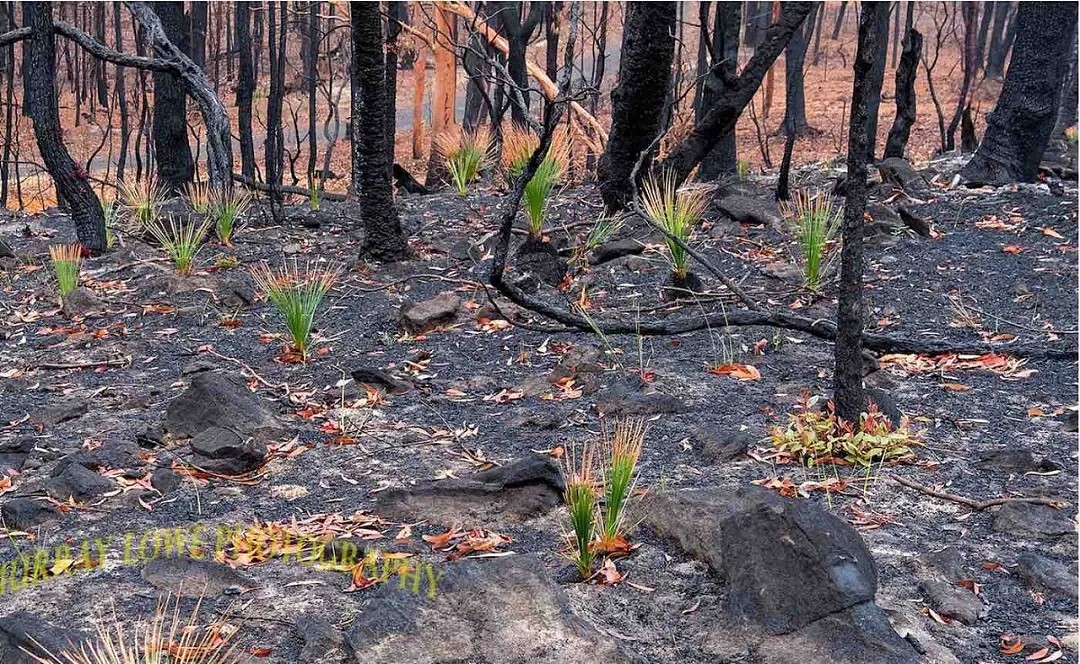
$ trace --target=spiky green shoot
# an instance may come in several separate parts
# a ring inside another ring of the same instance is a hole
[[[523,208],[527,217],[529,234],[531,238],[538,241],[542,240],[542,232],[548,200],[553,190],[563,179],[569,167],[570,157],[569,144],[564,133],[557,133],[553,138],[547,154],[532,178],[525,186],[523,197]],[[529,160],[539,145],[540,139],[532,131],[513,123],[503,136],[503,166],[507,180],[512,182],[521,177]]]
[[[587,260],[587,254],[601,245],[622,228],[624,219],[618,215],[610,215],[602,213],[590,230],[583,242],[574,249],[574,262],[581,265],[585,264]]]
[[[800,190],[793,193],[792,200],[781,206],[783,214],[792,223],[802,259],[802,268],[806,287],[816,291],[821,287],[828,267],[827,255],[832,241],[842,221],[843,208],[836,203],[832,196],[824,192],[812,193],[806,190]]]
[[[210,214],[213,197],[213,191],[208,183],[198,182],[191,182],[184,186],[184,197],[191,209],[195,212],[202,215]]]
[[[117,217],[117,202],[107,202],[102,201],[102,208],[105,224],[106,246],[109,249],[114,248],[116,241],[115,231],[117,224],[116,215]]]
[[[293,349],[305,362],[311,343],[311,334],[317,309],[325,295],[339,278],[338,268],[316,266],[306,263],[302,268],[294,260],[279,268],[272,268],[264,261],[251,268],[251,273],[257,287],[283,316]]]
[[[481,126],[469,132],[456,127],[438,134],[433,140],[434,148],[437,154],[443,159],[452,181],[459,194],[463,196],[467,193],[468,186],[477,179],[481,170],[490,159],[492,154],[492,144],[489,131],[486,127]]]
[[[736,173],[738,180],[743,181],[747,179],[750,173],[751,166],[749,160],[738,160],[736,163]]]
[[[231,247],[237,221],[248,209],[252,200],[251,195],[247,190],[239,188],[223,191],[215,191],[211,193],[208,215],[213,222],[218,240],[227,247]]]
[[[709,201],[708,192],[702,189],[690,189],[678,190],[677,179],[673,171],[667,170],[658,176],[654,175],[646,179],[642,189],[641,202],[646,214],[669,235],[677,239],[665,235],[664,239],[675,278],[680,281],[688,276],[688,254],[683,247],[689,240],[696,225],[706,210]]]
[[[118,186],[120,200],[139,226],[146,227],[156,219],[159,208],[164,197],[164,187],[160,185],[153,175],[141,180],[119,181]]]
[[[606,475],[604,485],[604,503],[602,523],[602,544],[605,549],[613,548],[621,537],[625,518],[624,508],[636,481],[637,467],[647,429],[647,423],[638,417],[616,420],[612,434],[605,436],[605,444],[607,451]]]
[[[49,252],[58,289],[61,298],[77,289],[82,259],[82,248],[77,244],[70,245],[50,245]]]
[[[190,274],[194,266],[194,259],[203,244],[211,224],[209,220],[199,221],[183,216],[169,216],[160,219],[156,219],[147,225],[146,229],[150,234],[163,248],[177,271],[184,276]]]
[[[312,212],[319,212],[321,206],[322,192],[323,185],[321,179],[317,178],[311,178],[308,192],[309,204],[309,210]]]
[[[29,654],[32,660],[40,664],[237,664],[248,660],[239,651],[236,636],[241,631],[221,618],[206,626],[199,624],[200,600],[187,619],[182,618],[179,599],[172,601],[167,598],[159,602],[154,615],[150,620],[126,626],[117,615],[114,606],[111,619],[100,616],[96,621],[95,637],[77,646],[70,646],[55,654],[35,640],[37,649],[45,655]]]
[[[572,531],[571,553],[568,555],[583,580],[592,576],[592,566],[596,555],[593,544],[597,521],[596,459],[591,445],[585,444],[580,451],[572,451],[565,456],[564,471],[565,488],[564,499],[568,507]]]

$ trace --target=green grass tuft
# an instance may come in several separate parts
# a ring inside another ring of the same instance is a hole
[[[179,273],[185,275],[190,274],[194,266],[194,259],[201,247],[210,227],[210,221],[199,222],[182,216],[173,217],[167,216],[163,219],[156,219],[146,225],[146,229],[163,248],[174,266]]]
[[[624,508],[636,481],[638,463],[647,429],[647,423],[641,418],[628,418],[616,421],[612,435],[606,436],[607,450],[607,464],[605,470],[603,519],[602,517],[602,545],[606,550],[615,547],[622,536],[625,515]]]
[[[579,451],[572,451],[566,455],[564,465],[565,490],[564,498],[569,510],[572,533],[570,558],[582,579],[587,579],[592,576],[592,569],[596,554],[593,548],[593,542],[596,531],[597,515],[596,459],[591,445],[587,444]]]
[[[658,225],[671,235],[676,237],[684,244],[688,243],[696,225],[700,220],[709,203],[709,194],[705,189],[677,190],[675,173],[666,171],[659,176],[650,176],[643,184],[641,200],[645,213]],[[681,280],[687,277],[689,270],[688,264],[689,256],[680,244],[670,237],[665,236],[665,242],[675,278]]]
[[[492,157],[492,144],[489,132],[486,127],[480,127],[469,132],[456,127],[438,134],[433,140],[435,152],[443,159],[452,181],[459,194],[463,196],[467,193],[468,186],[477,179],[481,170]]]
[[[317,308],[326,294],[338,279],[339,273],[335,267],[314,267],[309,263],[302,268],[294,261],[280,268],[272,268],[264,261],[251,268],[251,274],[257,286],[284,317],[287,330],[292,340],[292,347],[306,362],[311,340],[311,333]]]
[[[812,290],[819,290],[823,282],[828,266],[827,254],[842,220],[843,208],[836,203],[832,196],[824,192],[811,193],[806,190],[793,192],[792,201],[781,206],[783,213],[793,225],[802,260],[802,268],[806,287]]]
[[[237,221],[248,209],[252,200],[251,195],[246,189],[234,188],[227,191],[215,191],[211,193],[208,215],[213,222],[215,231],[218,239],[224,246],[231,247]]]
[[[58,290],[61,297],[66,296],[77,288],[80,274],[82,258],[82,247],[76,243],[71,245],[50,245],[49,251],[54,273],[57,283]]]

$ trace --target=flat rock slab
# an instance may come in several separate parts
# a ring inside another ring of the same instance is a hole
[[[57,475],[48,481],[45,488],[49,495],[61,502],[73,498],[80,503],[97,497],[115,488],[116,484],[114,480],[105,477],[77,463],[70,463]]]
[[[1078,578],[1075,572],[1075,565],[1069,566],[1033,552],[1027,552],[1018,556],[1016,572],[1030,587],[1037,591],[1076,599],[1078,595]]]
[[[26,653],[23,649],[42,657],[46,656],[41,647],[56,655],[66,649],[77,648],[88,640],[85,634],[51,624],[29,612],[17,611],[0,619],[0,664],[36,664],[37,660]]]
[[[166,414],[165,427],[167,432],[174,436],[183,437],[195,436],[207,429],[214,427],[230,430],[239,435],[249,435],[259,429],[284,429],[282,422],[262,398],[251,392],[240,377],[217,371],[206,371],[195,375],[188,389],[169,404]]]
[[[58,402],[38,410],[31,417],[32,422],[49,426],[53,426],[82,417],[89,411],[89,404],[85,399],[77,398],[65,398]]]
[[[449,292],[445,292],[431,299],[419,302],[406,301],[401,307],[399,313],[399,320],[404,327],[413,332],[424,332],[436,326],[452,322],[456,317],[461,305],[460,298]]]
[[[257,586],[255,582],[225,565],[211,561],[199,560],[177,555],[155,559],[146,564],[141,571],[141,577],[155,587],[182,597],[192,598],[211,597],[227,594],[238,594],[242,591]]]
[[[489,663],[530,662],[578,664],[582,662],[623,662],[632,660],[614,641],[574,614],[565,593],[546,573],[543,563],[533,555],[515,555],[496,559],[464,561],[439,567],[440,577],[431,598],[425,585],[418,594],[391,581],[361,594],[359,615],[345,637],[357,662],[408,664],[443,662],[485,662]]]
[[[672,414],[685,412],[689,409],[684,402],[676,397],[639,384],[632,380],[620,380],[597,395],[595,407],[602,416],[649,416],[659,414]]]
[[[823,618],[789,634],[769,637],[756,652],[762,663],[767,664],[915,664],[921,660],[910,644],[895,633],[883,611],[872,602],[865,602]]]
[[[956,620],[967,625],[973,625],[985,614],[985,606],[982,600],[970,590],[945,581],[930,580],[921,582],[922,589],[934,610],[943,617]]]
[[[1023,537],[1039,539],[1055,539],[1068,533],[1075,532],[1076,528],[1068,511],[1031,503],[1014,502],[1003,505],[996,513],[992,524],[995,531]]]
[[[61,517],[60,511],[50,503],[28,498],[13,498],[0,505],[0,517],[4,526],[11,529],[26,531],[47,522]]]
[[[726,215],[735,221],[748,224],[767,225],[779,224],[781,220],[779,213],[774,201],[764,198],[759,199],[737,194],[724,196],[717,204],[720,210]]]
[[[437,523],[471,526],[495,523],[520,523],[546,512],[560,503],[564,485],[560,470],[552,458],[536,455],[478,473],[468,478],[424,482],[415,487],[389,490],[378,494],[374,511],[382,516],[409,520],[421,518]]]

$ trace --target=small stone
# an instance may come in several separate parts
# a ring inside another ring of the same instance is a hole
[[[1020,555],[1017,561],[1016,573],[1032,588],[1039,591],[1076,599],[1078,595],[1078,578],[1073,568],[1039,554],[1030,551]]]
[[[30,453],[34,448],[34,442],[32,438],[27,437],[11,441],[0,443],[0,476],[5,475],[7,470],[21,470],[26,462]]]
[[[908,193],[921,193],[927,191],[927,184],[923,177],[916,171],[906,159],[898,157],[889,157],[876,164],[884,182],[891,183],[901,187]]]
[[[776,261],[767,264],[761,267],[761,271],[765,276],[782,281],[792,283],[796,283],[801,282],[804,278],[801,268],[791,263],[780,261]]]
[[[93,292],[86,288],[80,286],[73,291],[62,298],[62,311],[69,317],[77,317],[88,316],[105,311],[105,305]]]
[[[444,292],[433,298],[420,302],[407,302],[401,306],[399,313],[399,320],[406,328],[414,332],[424,332],[436,326],[452,322],[455,318],[461,306],[461,300],[451,292]]]
[[[323,618],[308,613],[296,620],[296,631],[303,637],[304,645],[299,656],[299,664],[339,664],[346,661],[346,653],[344,649],[344,635]]]
[[[296,254],[300,252],[302,248],[299,243],[288,243],[283,246],[281,250],[283,254],[289,255]]]
[[[85,399],[69,397],[51,405],[37,410],[31,418],[31,422],[54,426],[81,417],[89,411],[88,403]]]
[[[737,194],[724,196],[717,204],[719,210],[736,222],[757,225],[767,225],[778,224],[781,220],[774,201],[767,199],[759,199]]]
[[[7,664],[31,664],[36,661],[54,661],[55,653],[68,652],[79,652],[83,646],[89,643],[88,637],[81,633],[52,624],[33,614],[26,611],[16,611],[0,619],[0,662]],[[25,653],[30,653],[41,659],[33,659]]]
[[[1031,451],[1019,448],[1006,448],[983,453],[975,465],[981,469],[988,470],[996,470],[1008,473],[1022,473],[1032,471],[1050,471],[1058,469],[1058,465],[1046,459],[1036,460]]]
[[[53,478],[46,484],[45,488],[49,495],[60,501],[65,501],[72,498],[78,502],[85,502],[90,499],[95,498],[115,488],[115,481],[98,474],[77,463],[70,463],[60,474]]]
[[[743,457],[753,441],[752,437],[745,431],[735,431],[717,432],[702,426],[695,426],[692,431],[692,437],[700,446],[701,456],[713,465],[729,462]]]
[[[151,486],[163,495],[167,495],[179,487],[183,479],[181,475],[168,468],[158,468],[151,474]]]
[[[0,505],[0,516],[5,527],[14,530],[27,531],[46,522],[62,517],[60,511],[50,503],[28,498],[14,498]]]
[[[376,368],[362,368],[351,371],[351,376],[358,383],[370,385],[380,389],[388,394],[397,395],[404,394],[412,389],[412,383],[397,377],[384,370]]]
[[[1030,503],[1012,502],[1001,506],[995,515],[992,526],[995,531],[1024,537],[1040,539],[1055,539],[1063,535],[1075,532],[1075,527],[1066,510],[1058,510],[1048,506]]]
[[[260,466],[266,457],[267,449],[265,443],[250,437],[241,437],[232,431],[217,427],[211,427],[191,438],[190,447],[196,454],[195,465],[206,470],[227,474],[242,474],[254,470]]]
[[[1078,413],[1074,410],[1067,410],[1057,418],[1062,422],[1064,432],[1075,433],[1078,431]]]
[[[598,394],[595,404],[596,410],[605,416],[623,415],[628,416],[647,416],[659,414],[668,414],[685,412],[688,408],[679,398],[654,390],[646,392],[639,381],[620,380],[611,387]]]
[[[929,580],[921,583],[922,588],[928,598],[932,608],[943,617],[957,620],[967,625],[974,625],[985,612],[985,606],[980,598],[970,590],[943,581]]]
[[[594,265],[602,264],[612,260],[626,256],[642,254],[645,246],[639,241],[633,238],[625,238],[602,244],[594,249],[590,258],[590,263]]]
[[[197,560],[181,555],[177,550],[168,551],[159,540],[139,555],[154,557],[142,569],[141,576],[144,580],[159,589],[184,598],[210,598],[224,594],[240,593],[256,586],[255,582],[223,564],[207,560]]]

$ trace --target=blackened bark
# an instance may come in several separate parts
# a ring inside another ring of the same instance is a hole
[[[556,81],[558,77],[559,59],[558,51],[561,22],[560,17],[562,6],[562,1],[544,2],[545,8],[545,72],[550,80]]]
[[[351,2],[352,54],[351,78],[352,92],[352,175],[363,215],[365,235],[365,253],[379,260],[396,260],[405,256],[407,247],[397,211],[394,205],[390,180],[391,165],[387,163],[386,136],[386,90],[381,18],[378,3]]]
[[[897,68],[895,81],[896,115],[888,136],[883,157],[903,157],[910,134],[910,131],[916,120],[917,97],[915,87],[918,64],[923,45],[923,36],[913,28],[908,31],[903,43],[903,51]]]
[[[116,65],[116,76],[115,88],[118,101],[118,109],[120,117],[120,143],[117,167],[117,181],[124,181],[125,175],[130,134],[130,128],[129,107],[126,92],[126,68],[122,65]],[[117,50],[121,50],[123,45],[123,34],[121,22],[121,8],[120,3],[113,3],[114,40]]]
[[[170,72],[156,70],[154,74],[153,135],[158,177],[161,184],[169,192],[177,193],[194,178],[194,163],[188,139],[186,112],[186,93],[178,77]],[[186,55],[189,51],[189,31],[182,1],[171,0],[152,3],[152,9],[159,19],[166,37]]]
[[[976,50],[974,60],[976,70],[981,70],[984,66],[988,35],[993,15],[993,10],[992,3],[982,3],[981,8],[981,15],[978,33],[976,43]]]
[[[960,173],[971,182],[994,184],[1034,181],[1040,161],[1049,141],[1056,118],[1063,83],[1068,73],[1072,41],[1077,20],[1077,6],[1073,3],[1023,2],[1017,12],[1017,33],[1014,51],[997,105],[988,118],[986,130],[978,150]]]
[[[504,1],[492,2],[493,10],[498,16],[503,33],[508,43],[507,69],[513,84],[520,89],[526,109],[522,109],[518,104],[511,104],[511,116],[514,122],[526,125],[526,110],[529,106],[528,80],[526,62],[526,52],[529,41],[544,15],[544,2],[531,2],[528,15],[523,22],[520,13],[524,3]]]
[[[193,1],[191,5],[190,40],[190,56],[195,64],[201,68],[205,69],[206,55],[206,36],[209,23],[208,18],[209,2]]]
[[[107,80],[105,73],[105,63],[99,60],[95,60],[93,70],[96,88],[97,100],[102,107],[109,107],[109,92]],[[106,24],[105,15],[105,3],[98,3],[93,6],[94,14],[95,37],[103,44],[105,41]]]
[[[845,0],[841,2],[830,39],[834,41],[838,39],[842,29],[843,21],[848,2]]]
[[[465,129],[471,131],[481,124],[485,102],[488,92],[488,80],[491,73],[491,66],[484,54],[487,47],[487,41],[482,39],[480,35],[474,32],[469,38],[469,47],[462,56],[462,63],[467,75],[467,80],[465,106],[463,116],[463,125]],[[478,13],[482,11],[480,6]]]
[[[1078,86],[1077,67],[1078,55],[1076,39],[1074,35],[1072,54],[1070,61],[1069,73],[1062,91],[1061,99],[1055,124],[1052,134],[1052,138],[1061,138],[1067,129],[1077,124],[1078,97]]]
[[[708,113],[697,122],[686,138],[676,145],[658,165],[659,169],[672,169],[679,182],[683,182],[704,156],[710,152],[722,136],[733,131],[739,117],[758,89],[766,73],[787,44],[792,35],[801,25],[812,9],[812,2],[784,2],[778,22],[769,27],[764,40],[747,63],[738,78],[733,81],[729,92],[716,102]]]
[[[873,73],[886,47],[887,29],[882,33],[880,26],[883,20],[888,25],[889,4],[885,2],[863,2],[861,11],[857,51],[854,66],[854,80],[849,124],[847,193],[842,229],[841,269],[837,315],[837,336],[835,345],[834,394],[837,415],[847,422],[858,423],[864,408],[862,340],[863,322],[863,220],[867,197],[867,165],[873,142],[871,138],[872,102],[881,96],[881,80]]]
[[[778,179],[777,187],[775,195],[777,201],[786,201],[790,200],[790,171],[794,147],[798,134],[795,132],[788,132],[785,142],[785,146]]]
[[[794,32],[785,50],[785,113],[780,130],[786,134],[795,133],[801,135],[810,131],[806,116],[805,106],[804,65],[810,34],[814,26],[814,14],[821,6],[815,2],[810,14],[799,29]]]
[[[968,97],[976,69],[976,52],[977,42],[976,27],[978,4],[972,3],[961,3],[961,12],[965,25],[963,48],[961,56],[962,74],[962,81],[961,90],[953,116],[947,129],[946,136],[945,150],[952,150],[955,146],[955,133],[961,121],[964,109],[968,106]]]
[[[308,22],[306,31],[308,44],[305,64],[306,68],[305,72],[308,102],[308,160],[306,172],[308,186],[314,188],[317,153],[317,135],[316,131],[317,109],[318,59],[319,45],[321,41],[321,31],[318,10],[318,3],[313,0],[308,1]]]
[[[55,38],[52,22],[52,2],[23,2],[23,20],[31,29],[26,54],[28,61],[26,88],[27,96],[25,100],[32,121],[38,148],[47,170],[54,181],[59,197],[65,201],[75,226],[79,242],[93,254],[101,254],[106,248],[104,215],[100,202],[91,187],[86,174],[73,160],[64,145],[55,82]]]
[[[246,2],[236,2],[235,9],[236,48],[238,52],[238,78],[236,94],[236,100],[238,112],[238,129],[241,157],[241,173],[250,180],[255,178],[255,158],[252,131],[252,107],[254,87],[254,75],[252,61],[252,53],[250,4]]]
[[[695,121],[701,121],[717,101],[730,91],[726,81],[734,81],[737,73],[739,40],[739,31],[741,23],[741,5],[737,2],[720,2],[716,4],[711,43],[711,58],[712,68],[701,84],[701,97],[695,105]],[[734,132],[728,132],[718,140],[716,145],[701,161],[698,176],[703,181],[714,180],[722,174],[736,172],[737,150]]]
[[[993,2],[993,26],[991,32],[989,48],[984,72],[987,77],[1002,77],[1008,50],[1007,41],[1007,29],[1011,2]]]
[[[883,85],[887,54],[887,48],[889,32],[889,13],[887,9],[883,11],[874,11],[876,22],[875,27],[877,31],[875,38],[877,46],[875,53],[877,57],[870,72],[871,79],[868,84],[874,89],[879,91],[875,97],[868,99],[867,118],[868,153],[867,158],[871,161],[875,160],[879,111],[881,99],[880,92]],[[860,30],[862,21],[860,16]]]
[[[15,57],[13,48],[1,47],[0,51],[6,55],[1,61],[5,83],[5,118],[2,153],[0,151],[0,207],[6,207],[9,187],[8,180],[11,165],[12,147],[12,138],[14,121],[15,79]],[[15,29],[14,2],[4,2],[3,7],[4,20],[2,24],[4,32]]]
[[[761,1],[747,1],[745,11],[745,28],[743,38],[743,42],[746,46],[757,47],[765,37],[765,33],[770,23],[772,0],[767,0]]]
[[[397,72],[398,68],[397,39],[408,16],[408,10],[405,2],[395,0],[387,4],[388,15],[385,62],[386,106],[385,114],[387,163],[388,173],[392,176],[392,168],[395,158]]]
[[[609,210],[621,209],[632,195],[631,174],[642,152],[648,148],[661,131],[662,116],[670,82],[675,43],[674,32],[676,16],[676,4],[667,2],[647,3],[630,2],[626,5],[618,83],[612,93],[612,123],[608,142],[598,165],[598,180],[603,199]]]
[[[270,188],[269,196],[272,213],[276,223],[280,223],[283,218],[283,198],[281,189],[284,166],[284,137],[282,123],[282,113],[284,92],[285,52],[287,29],[287,3],[283,0],[277,3],[268,2],[267,22],[269,42],[270,83],[267,104],[266,137],[264,147],[264,154],[266,181]],[[280,9],[280,17],[275,8],[275,3]]]

